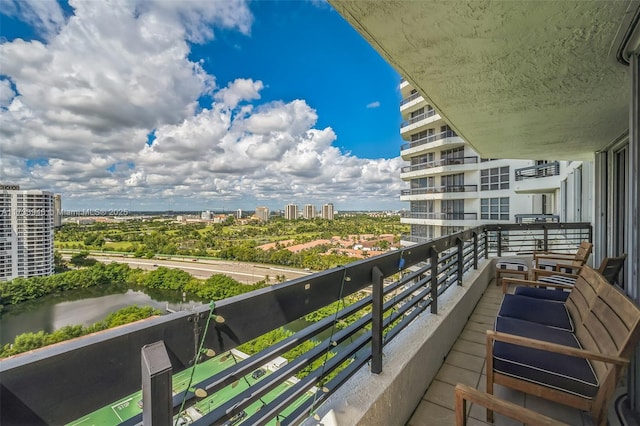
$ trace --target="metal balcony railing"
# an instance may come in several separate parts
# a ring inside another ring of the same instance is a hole
[[[546,214],[516,214],[515,219],[516,223],[539,223],[546,222],[544,223],[555,222],[560,222],[560,216],[556,215]]]
[[[421,94],[417,92],[415,93],[414,93],[401,100],[400,105],[401,106],[402,106],[422,96],[421,95]]]
[[[555,162],[531,166],[514,170],[515,176],[515,181],[521,181],[527,179],[532,179],[559,175],[560,171],[560,165],[558,161]]]
[[[439,186],[401,190],[401,196],[417,195],[432,194],[442,193],[465,192],[477,192],[477,185],[446,185],[444,186]]]
[[[448,130],[443,132],[422,138],[406,143],[401,146],[401,151],[419,146],[440,140],[446,138],[457,137],[457,134],[452,130]]]
[[[440,212],[401,212],[401,218],[422,219],[447,220],[477,220],[477,213],[451,212],[452,213]]]
[[[210,397],[209,408],[198,411],[200,417],[190,419],[194,425],[218,424],[243,413],[245,424],[263,424],[275,418],[284,424],[294,424],[304,419],[355,372],[369,363],[372,373],[380,373],[383,367],[382,348],[425,310],[438,313],[438,297],[451,285],[461,285],[466,271],[477,267],[482,258],[515,250],[554,249],[575,250],[582,240],[591,240],[591,227],[589,223],[561,224],[547,224],[482,226],[259,290],[200,307],[120,327],[2,360],[0,364],[0,424],[66,424],[121,399],[132,405],[137,401],[123,398],[143,388],[144,416],[174,417],[181,407],[193,407]],[[367,296],[246,359],[236,360],[231,349],[361,290],[371,288]],[[188,390],[171,395],[171,374],[184,370],[215,354],[224,354],[235,362],[211,377],[197,379]],[[243,378],[288,351],[308,341],[314,342],[313,348],[259,380],[245,381],[248,387],[229,392]],[[309,374],[274,397],[273,390],[302,370]],[[139,413],[121,420],[121,425],[140,424],[144,418],[140,408]],[[153,361],[161,360],[166,368],[155,376],[151,375]],[[260,409],[248,410],[252,404],[261,404]],[[225,399],[215,399],[223,388]],[[331,332],[329,337],[320,337],[320,332]],[[159,379],[166,380],[157,387]]]
[[[429,162],[423,163],[407,166],[401,168],[401,173],[405,173],[422,170],[438,167],[452,165],[473,164],[478,162],[478,156],[469,156],[467,157],[462,157],[448,158],[436,161]]]
[[[432,109],[411,118],[401,123],[400,127],[402,128],[410,125],[430,117],[436,114],[437,114],[436,110]]]

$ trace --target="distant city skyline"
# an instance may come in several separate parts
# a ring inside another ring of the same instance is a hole
[[[62,194],[63,208],[68,209],[201,210],[214,207],[252,209],[258,204],[279,209],[294,199],[303,204],[321,204],[324,199],[333,199],[338,209],[373,210],[400,208],[400,146],[398,105],[400,76],[324,1],[288,2],[266,1],[135,1],[116,5],[100,2],[21,2],[9,0],[2,2],[0,33],[0,181]]]

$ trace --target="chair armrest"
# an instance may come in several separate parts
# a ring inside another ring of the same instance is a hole
[[[557,426],[566,424],[533,411],[508,401],[503,400],[464,384],[457,384],[455,388],[455,402],[456,426],[462,426],[466,424],[466,400],[501,414],[522,423],[537,425],[552,425]]]
[[[502,278],[502,286],[503,294],[507,294],[508,284],[514,284],[523,286],[536,287],[550,287],[560,289],[566,289],[571,290],[574,286],[565,284],[557,283],[545,283],[537,281],[530,280],[526,280],[514,278]]]
[[[629,364],[629,360],[618,356],[595,352],[544,341],[490,330],[486,330],[487,340],[487,348],[492,347],[491,343],[494,341],[499,341],[516,345],[533,348],[570,356],[609,363],[621,366],[625,366]]]

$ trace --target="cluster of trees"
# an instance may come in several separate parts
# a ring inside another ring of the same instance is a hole
[[[201,301],[219,300],[264,287],[264,280],[252,285],[245,285],[225,275],[217,274],[204,281],[193,277],[185,271],[160,267],[152,271],[145,272],[139,269],[132,269],[126,264],[114,263],[108,264],[96,263],[91,266],[48,276],[24,278],[17,278],[10,281],[0,282],[0,305],[11,305],[41,297],[46,295],[76,289],[112,285],[126,285],[131,288],[142,287],[152,289],[167,290],[180,293],[185,292]]]
[[[50,333],[44,331],[40,331],[36,333],[24,333],[16,336],[13,343],[4,345],[0,350],[0,358],[3,358],[39,348],[63,341],[97,332],[121,325],[147,318],[156,315],[160,315],[161,311],[148,306],[140,307],[134,305],[119,310],[110,314],[103,320],[86,327],[79,325],[72,325],[63,327]]]
[[[214,300],[219,300],[234,296],[260,288],[265,287],[264,280],[252,285],[245,285],[232,278],[222,274],[217,274],[213,275],[204,281],[193,277],[185,271],[163,267],[159,267],[152,271],[140,274],[136,277],[135,284],[143,287],[155,289],[170,290],[187,293],[191,296],[196,296],[199,300],[204,302]]]
[[[400,224],[398,216],[375,218],[362,214],[346,217],[339,217],[334,220],[287,220],[276,218],[266,223],[255,223],[244,225],[236,224],[233,218],[222,223],[211,224],[199,223],[179,224],[170,220],[140,221],[132,221],[120,223],[97,223],[90,225],[66,224],[56,232],[55,238],[58,248],[87,249],[107,251],[121,251],[133,253],[139,257],[152,257],[157,254],[196,256],[217,256],[219,251],[247,243],[257,245],[284,239],[292,239],[297,243],[304,243],[315,239],[336,236],[346,237],[355,234],[400,234],[408,231],[408,226]]]
[[[349,263],[357,259],[341,254],[323,254],[331,247],[327,245],[321,245],[294,253],[286,249],[275,249],[265,250],[257,248],[255,241],[250,241],[223,249],[218,252],[218,257],[223,259],[283,265],[300,268],[308,268],[314,270],[324,270]]]
[[[96,263],[91,267],[69,271],[49,276],[41,276],[25,278],[16,278],[12,280],[0,282],[0,305],[10,305],[38,298],[50,294],[81,288],[86,288],[103,285],[126,284],[130,282],[130,278],[133,271],[128,265],[115,263],[109,264]]]

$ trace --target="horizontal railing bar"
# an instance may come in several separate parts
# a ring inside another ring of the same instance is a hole
[[[343,370],[335,377],[329,381],[326,385],[331,391],[329,393],[325,393],[319,388],[314,396],[306,400],[282,421],[282,425],[291,425],[298,424],[307,417],[312,406],[317,407],[333,393],[331,389],[337,389],[371,359],[371,352],[366,353],[357,353],[357,357],[352,362],[352,363]]]
[[[344,332],[348,329],[344,329],[335,334],[332,339],[326,339],[315,347],[284,366],[274,373],[259,382],[260,386],[254,389],[250,388],[242,392],[205,415],[202,419],[209,422],[209,424],[222,420],[227,420],[237,411],[245,408],[256,401],[292,376],[294,372],[299,371],[308,366],[315,360],[324,355],[334,347],[333,342],[338,344],[352,336],[356,332]],[[327,363],[331,361],[335,362],[340,361],[337,365],[345,361],[349,356],[343,355],[350,351],[345,349],[328,360]],[[371,339],[371,334],[365,334],[357,338],[356,342],[361,342],[362,346]],[[358,331],[363,327],[359,327],[354,331]],[[351,344],[346,348],[350,348],[355,344]],[[371,321],[370,316],[368,321],[363,321],[367,323]]]

